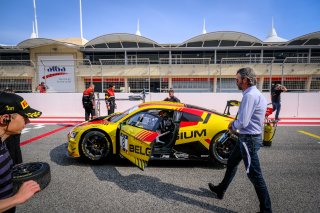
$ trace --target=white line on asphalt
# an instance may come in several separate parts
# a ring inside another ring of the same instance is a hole
[[[45,127],[45,125],[43,124],[35,124],[33,128],[34,129],[39,129]]]
[[[31,128],[24,128],[21,133],[22,134],[24,134],[30,131]]]

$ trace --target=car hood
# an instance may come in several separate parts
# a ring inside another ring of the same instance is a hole
[[[110,123],[112,123],[106,119],[104,119],[108,116],[102,116],[97,118],[96,118],[82,123],[77,125],[76,127],[84,127],[84,126],[101,124],[108,125]]]

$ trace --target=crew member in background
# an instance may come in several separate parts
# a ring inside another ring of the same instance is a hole
[[[174,95],[174,91],[175,90],[171,89],[169,91],[169,97],[165,98],[164,101],[176,102],[180,102],[180,100],[176,97]]]
[[[286,92],[287,90],[287,88],[286,87],[279,84],[273,84],[271,90],[271,98],[273,109],[273,111],[276,111],[275,118],[276,121],[279,121],[279,115],[281,108],[281,97],[280,97],[282,92]]]
[[[46,92],[48,88],[48,86],[46,86],[44,82],[41,82],[36,88],[36,92],[42,93],[46,93]]]
[[[114,84],[110,84],[108,89],[106,90],[105,94],[105,98],[106,106],[108,110],[108,115],[109,115],[113,114],[115,109],[116,109],[115,96],[114,91],[115,93],[115,86]]]
[[[90,84],[90,85],[85,91],[84,89],[82,100],[83,107],[85,110],[85,120],[88,121],[91,114],[91,118],[92,120],[95,116],[95,104],[94,87],[95,87],[94,84]]]

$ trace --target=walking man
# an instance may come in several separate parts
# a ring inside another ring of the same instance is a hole
[[[237,119],[230,123],[228,127],[230,131],[239,131],[239,135],[237,143],[228,160],[226,172],[222,182],[216,186],[211,183],[209,185],[210,190],[216,194],[217,198],[223,199],[225,192],[235,176],[239,162],[243,159],[247,175],[254,186],[257,195],[260,203],[260,212],[272,212],[270,199],[267,187],[262,174],[259,161],[258,153],[257,153],[262,143],[262,131],[265,113],[266,112],[267,104],[266,100],[259,90],[256,87],[256,76],[252,68],[246,67],[248,68],[242,68],[237,71],[236,78],[236,82],[239,89],[243,91],[243,97],[240,105]]]

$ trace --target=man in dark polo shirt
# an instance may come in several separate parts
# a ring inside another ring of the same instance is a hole
[[[180,102],[180,100],[176,97],[174,95],[174,91],[175,90],[171,89],[169,91],[169,97],[165,98],[164,101],[176,102]]]
[[[13,163],[7,148],[6,143],[7,138],[12,135],[21,134],[22,129],[30,122],[29,118],[36,118],[40,116],[41,112],[31,108],[25,100],[21,96],[11,93],[1,92],[0,95],[0,212],[15,212],[15,206],[23,203],[30,199],[34,194],[40,190],[39,184],[32,180],[24,182],[16,194],[13,194],[12,169]]]

